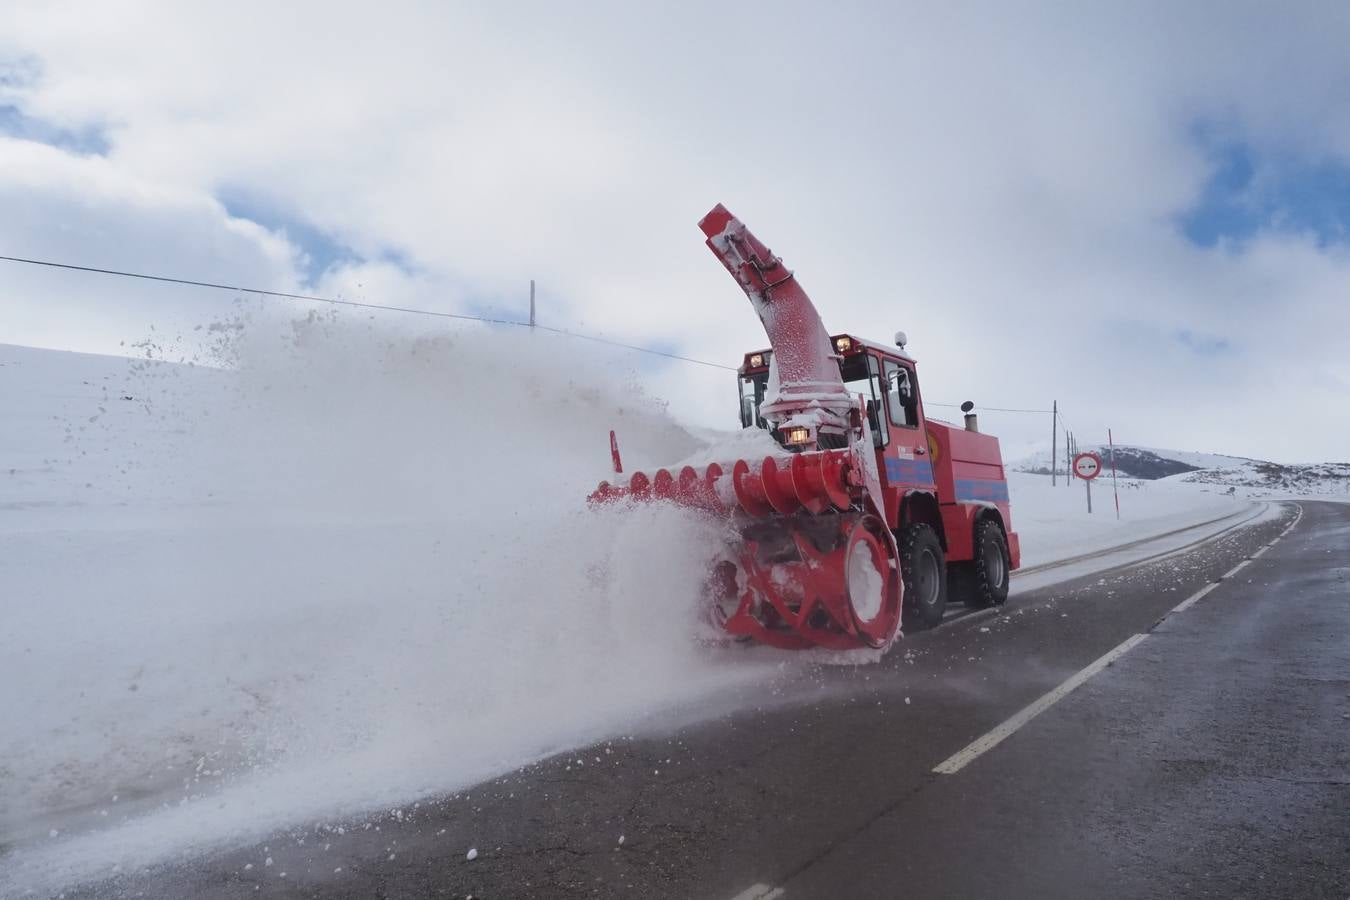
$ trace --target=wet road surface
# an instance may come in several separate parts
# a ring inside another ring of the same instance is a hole
[[[725,900],[874,897],[1350,897],[1350,505],[1304,502],[1298,526],[1268,549],[1296,514],[1239,530],[1177,557],[1016,595],[1003,610],[969,616],[907,639],[876,666],[819,669],[749,711],[672,730],[669,735],[616,741],[573,752],[465,792],[357,823],[289,832],[229,853],[129,876],[66,897],[662,897]]]

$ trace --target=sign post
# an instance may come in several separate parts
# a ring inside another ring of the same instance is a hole
[[[1102,469],[1101,458],[1094,452],[1082,452],[1073,457],[1073,472],[1075,476],[1084,480],[1086,492],[1088,513],[1092,514],[1091,493],[1090,486],[1092,480],[1098,476]]]

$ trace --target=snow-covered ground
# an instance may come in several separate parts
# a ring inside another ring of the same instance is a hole
[[[90,876],[287,824],[383,806],[466,783],[565,747],[658,724],[684,703],[710,708],[729,688],[775,678],[778,660],[726,659],[690,640],[706,559],[717,537],[680,510],[592,511],[583,502],[608,467],[608,428],[617,428],[633,464],[692,453],[699,446],[613,362],[561,339],[470,330],[432,339],[316,319],[293,330],[258,326],[233,333],[234,371],[0,347],[0,597],[0,844],[16,848],[0,868],[0,896],[9,896],[21,878]]]
[[[1120,518],[1116,517],[1115,498],[1109,473],[1094,480],[1092,490],[1092,513],[1088,514],[1086,490],[1081,480],[1066,485],[1063,475],[1053,487],[1049,476],[1018,472],[1008,473],[1014,529],[1020,534],[1024,568],[1067,559],[1238,513],[1252,506],[1250,501],[1219,491],[1203,490],[1176,477],[1152,481],[1118,479]]]
[[[1255,499],[1271,498],[1284,499],[1300,497],[1329,500],[1350,501],[1350,462],[1335,462],[1288,464],[1219,454],[1140,447],[1098,445],[1081,448],[1099,453],[1104,461],[1109,460],[1113,450],[1121,472],[1152,480],[1181,475],[1180,481],[1225,490],[1232,487],[1232,494]],[[1009,467],[1015,471],[1044,474],[1049,472],[1052,460],[1048,447],[1012,462]],[[1056,469],[1064,471],[1065,462],[1061,453]]]
[[[722,536],[709,522],[673,508],[589,511],[582,500],[608,468],[608,430],[615,427],[629,468],[696,458],[707,441],[673,422],[619,359],[556,337],[471,329],[430,337],[360,321],[313,317],[301,322],[238,321],[213,325],[198,365],[170,363],[177,340],[143,346],[157,361],[138,361],[0,346],[0,592],[0,848],[0,894],[93,877],[284,827],[392,806],[466,784],[570,746],[667,724],[675,715],[706,714],[777,691],[806,666],[774,652],[728,653],[693,641],[706,560]],[[1088,517],[1081,486],[1051,488],[1047,477],[1017,474],[1013,476],[1014,519],[1030,566],[1232,513],[1243,501],[1208,487],[1176,481],[1122,484],[1119,523],[1103,479]]]

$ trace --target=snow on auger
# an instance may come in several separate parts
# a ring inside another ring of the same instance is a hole
[[[967,403],[965,429],[924,417],[915,368],[900,332],[894,348],[846,334],[829,336],[812,302],[783,263],[719,203],[699,224],[711,249],[746,292],[767,333],[771,349],[748,353],[739,371],[742,427],[766,429],[781,449],[763,457],[630,474],[626,486],[602,482],[589,499],[593,504],[620,500],[673,502],[731,518],[740,539],[714,567],[709,580],[710,615],[726,633],[783,648],[887,648],[899,632],[903,608],[927,626],[941,621],[950,592],[969,606],[1000,605],[1007,597],[1010,572],[1020,564],[1019,541],[1011,526],[1008,491],[997,438],[979,433]],[[615,472],[622,470],[617,447],[610,433]]]

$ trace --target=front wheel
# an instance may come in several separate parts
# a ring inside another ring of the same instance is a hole
[[[914,523],[905,527],[897,534],[897,538],[904,589],[903,597],[907,612],[920,624],[926,627],[934,627],[942,621],[947,599],[944,554],[939,540],[933,529],[926,524]]]
[[[974,556],[971,561],[951,568],[953,590],[968,607],[983,608],[1002,605],[1007,599],[1010,582],[1010,559],[1006,539],[1000,526],[993,519],[984,518],[976,523],[974,533]]]

